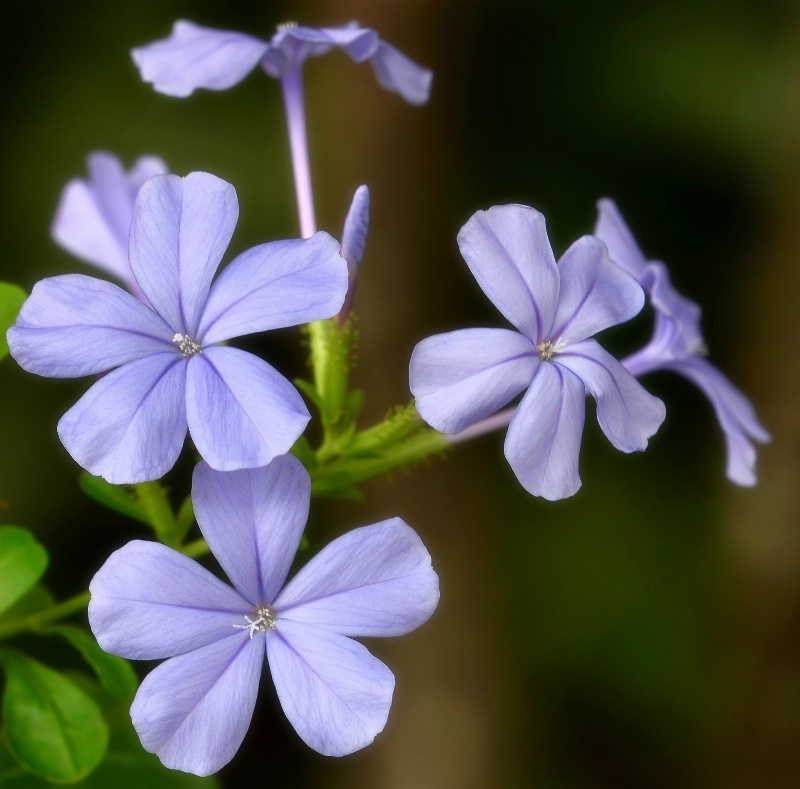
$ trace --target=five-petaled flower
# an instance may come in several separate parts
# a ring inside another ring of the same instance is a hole
[[[88,179],[73,179],[63,189],[51,230],[53,238],[67,251],[109,273],[123,283],[128,290],[141,298],[143,295],[131,271],[128,256],[128,243],[135,199],[143,183],[153,175],[166,174],[168,170],[163,160],[154,156],[143,156],[137,159],[130,171],[125,171],[119,158],[110,153],[98,151],[87,156]]]
[[[604,243],[588,235],[573,243],[557,265],[546,234],[544,217],[532,208],[510,204],[475,213],[457,236],[461,253],[482,289],[502,314],[518,329],[465,329],[428,338],[416,346],[410,363],[410,385],[421,417],[440,432],[457,433],[487,417],[527,389],[509,425],[504,453],[520,482],[529,492],[553,500],[570,496],[579,489],[578,457],[585,414],[585,396],[587,389],[597,401],[597,417],[603,431],[614,446],[625,452],[643,449],[666,415],[663,403],[645,391],[630,373],[591,338],[598,331],[632,318],[642,308],[645,296],[635,280],[610,261]]]
[[[432,75],[430,71],[419,66],[393,47],[382,41],[374,30],[359,27],[355,22],[340,27],[316,28],[294,25],[282,25],[268,42],[246,34],[203,27],[188,21],[178,20],[174,25],[171,36],[133,50],[132,56],[144,80],[153,84],[156,90],[171,96],[186,97],[198,88],[224,90],[240,82],[260,63],[264,71],[272,77],[283,80],[287,74],[301,69],[305,59],[322,55],[334,48],[340,48],[356,63],[369,60],[379,83],[386,89],[398,93],[411,104],[423,104],[428,100]]]
[[[191,559],[158,543],[133,541],[111,555],[90,584],[89,623],[103,649],[131,659],[169,659],[145,677],[133,703],[130,715],[144,747],[158,756],[166,766],[205,776],[218,770],[233,758],[247,731],[253,711],[265,654],[282,708],[301,738],[316,751],[336,757],[367,746],[386,724],[395,681],[391,671],[350,636],[395,636],[410,632],[428,619],[439,601],[438,580],[425,547],[414,531],[398,518],[356,529],[331,542],[284,586],[305,526],[310,497],[310,477],[298,460],[287,454],[264,468],[220,473],[201,463],[194,472],[193,501],[202,534],[235,588],[231,588]]]
[[[716,367],[703,357],[707,351],[700,329],[701,308],[697,304],[678,293],[671,284],[667,268],[661,261],[647,261],[614,202],[608,198],[598,201],[598,219],[594,233],[607,244],[611,258],[639,282],[648,293],[655,312],[655,325],[653,337],[648,345],[621,363],[637,377],[659,369],[671,370],[689,379],[704,393],[711,403],[724,434],[727,447],[727,478],[740,485],[750,486],[756,483],[755,465],[756,452],[753,442],[767,442],[771,437],[759,422],[749,401]]]
[[[347,287],[347,267],[336,241],[323,232],[305,240],[288,240],[259,245],[240,255],[210,284],[239,217],[234,187],[211,174],[197,172],[183,178],[172,175],[155,176],[146,182],[137,196],[130,236],[130,267],[151,308],[111,283],[75,273],[39,281],[7,335],[11,353],[24,369],[47,377],[73,377],[108,372],[61,419],[57,429],[64,445],[80,466],[117,484],[159,479],[176,462],[188,429],[198,450],[213,469],[226,470],[262,466],[289,450],[311,417],[296,389],[271,366],[251,354],[219,344],[242,335],[333,317],[340,310]]]

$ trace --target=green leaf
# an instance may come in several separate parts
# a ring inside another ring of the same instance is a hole
[[[94,476],[86,472],[82,472],[79,478],[79,484],[82,491],[107,508],[149,525],[149,521],[146,514],[142,512],[135,497],[126,487],[110,483],[100,477]]]
[[[2,526],[0,530],[0,612],[4,611],[31,589],[43,575],[48,563],[48,553],[27,529],[14,526]]]
[[[153,529],[157,538],[163,543],[172,547],[178,547],[178,525],[170,504],[166,488],[156,481],[137,483],[132,486],[136,497],[138,510],[145,516],[146,521]]]
[[[195,522],[195,516],[191,496],[187,496],[183,502],[177,514],[176,519],[177,530],[176,531],[176,541],[178,545],[182,544],[192,528]]]
[[[9,750],[16,760],[29,772],[54,782],[74,782],[89,774],[102,761],[108,742],[108,728],[96,703],[64,675],[16,651],[4,650],[0,652],[0,661],[6,669],[7,677],[3,706]]]
[[[40,584],[38,584],[21,597],[10,607],[0,614],[0,620],[24,617],[55,605],[55,598],[47,588]]]
[[[6,332],[8,328],[14,324],[20,309],[27,296],[24,290],[17,286],[9,283],[0,282],[0,359],[4,358],[8,353],[8,347],[6,339]]]
[[[41,632],[47,635],[51,634],[60,636],[66,640],[79,652],[96,674],[103,688],[113,696],[129,700],[133,698],[138,688],[138,678],[130,663],[123,658],[105,652],[98,644],[94,636],[82,629],[71,625],[58,625]]]

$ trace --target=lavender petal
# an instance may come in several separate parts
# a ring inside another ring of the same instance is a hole
[[[298,622],[279,619],[277,628],[267,635],[267,655],[276,691],[285,714],[303,741],[319,753],[330,756],[343,756],[367,746],[384,727],[387,719],[394,687],[394,677],[387,667],[373,656],[362,645],[343,636]]]
[[[594,231],[594,235],[601,239],[608,248],[611,259],[637,281],[641,280],[648,262],[641,250],[613,200],[605,198],[597,202],[598,216]]]
[[[350,531],[329,544],[298,572],[275,600],[274,608],[281,620],[285,618],[324,628],[346,636],[397,636],[410,632],[425,622],[434,611],[439,599],[438,577],[432,568],[430,555],[416,533],[398,517]]]
[[[396,92],[412,105],[423,105],[429,100],[433,72],[418,65],[394,47],[381,41],[375,53],[371,58],[371,63],[377,80],[382,87],[390,91]]]

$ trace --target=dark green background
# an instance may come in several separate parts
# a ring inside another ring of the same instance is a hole
[[[597,787],[792,787],[800,784],[800,570],[796,321],[800,264],[800,24],[797,3],[745,0],[458,2],[453,0],[246,2],[105,2],[6,4],[0,35],[4,95],[0,145],[2,278],[30,288],[42,276],[89,269],[53,245],[48,230],[62,185],[85,172],[84,156],[97,148],[118,153],[129,166],[141,153],[159,154],[178,175],[202,168],[232,181],[240,195],[241,220],[227,259],[255,243],[297,234],[279,86],[258,72],[225,94],[201,91],[186,101],[161,96],[140,81],[127,51],[166,35],[177,17],[267,37],[280,21],[332,26],[356,18],[436,73],[430,105],[415,109],[377,87],[369,69],[335,53],[307,65],[308,114],[319,224],[337,236],[355,186],[366,182],[372,190],[373,223],[356,305],[362,334],[356,380],[367,392],[365,425],[408,398],[407,361],[417,340],[460,326],[503,325],[470,277],[454,243],[458,229],[474,210],[505,202],[523,202],[544,211],[556,253],[593,226],[595,199],[615,197],[648,255],[668,262],[677,288],[704,306],[704,328],[714,361],[751,396],[774,442],[759,454],[760,486],[744,491],[725,481],[723,442],[709,405],[690,384],[664,374],[645,384],[667,402],[668,419],[646,454],[626,457],[612,450],[596,426],[590,403],[581,464],[584,488],[570,501],[550,505],[525,495],[502,458],[502,436],[490,436],[409,475],[365,485],[368,502],[315,505],[314,525],[334,531],[400,514],[428,543],[443,584],[441,609],[422,631],[395,642],[369,644],[399,678],[389,727],[369,750],[339,761],[310,754],[288,728],[267,686],[245,747],[223,777],[226,787],[259,781],[274,786],[593,789]],[[46,580],[65,597],[83,588],[109,551],[142,532],[82,499],[76,485],[78,469],[58,443],[54,424],[88,384],[29,377],[8,360],[0,366],[0,493],[3,521],[33,527],[55,558]],[[293,376],[305,372],[295,331],[243,342]],[[621,355],[647,339],[651,316],[646,313],[604,341]],[[182,463],[169,479],[177,491],[185,492],[191,465]]]

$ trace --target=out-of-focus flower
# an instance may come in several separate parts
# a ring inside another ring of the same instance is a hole
[[[630,319],[640,311],[645,297],[635,280],[610,261],[604,243],[588,235],[572,244],[557,265],[546,234],[544,217],[532,208],[510,204],[475,213],[458,235],[460,251],[482,289],[502,314],[518,329],[466,329],[428,338],[416,346],[410,364],[410,385],[421,418],[443,433],[458,433],[493,414],[522,391],[528,389],[511,420],[505,443],[505,455],[519,480],[529,492],[552,500],[571,496],[579,489],[578,457],[584,421],[586,390],[596,399],[598,423],[614,447],[626,452],[643,449],[666,415],[663,403],[645,391],[630,373],[591,337],[600,330]]]
[[[350,636],[396,636],[410,632],[428,619],[438,603],[438,580],[425,547],[415,532],[398,517],[351,531],[328,545],[284,586],[307,520],[311,478],[297,459],[287,454],[265,468],[221,473],[202,463],[195,469],[192,496],[202,534],[235,588],[228,586],[188,557],[158,543],[134,541],[112,554],[90,584],[89,622],[101,646],[108,652],[134,659],[171,658],[147,675],[133,703],[130,715],[144,747],[158,756],[166,766],[205,776],[218,770],[234,756],[246,733],[253,712],[265,653],[281,705],[300,737],[314,750],[330,756],[342,756],[367,746],[385,726],[395,684],[391,671]]]
[[[701,309],[699,305],[679,294],[671,284],[667,268],[661,261],[647,261],[614,202],[608,198],[598,201],[598,219],[594,233],[607,244],[612,259],[638,280],[649,295],[655,312],[654,334],[649,344],[621,362],[631,373],[638,377],[659,369],[671,370],[693,382],[706,396],[714,409],[725,438],[727,449],[727,477],[741,486],[750,486],[756,483],[755,465],[756,452],[753,442],[769,442],[770,436],[760,423],[749,400],[713,365],[704,357],[707,352],[700,328]]]

